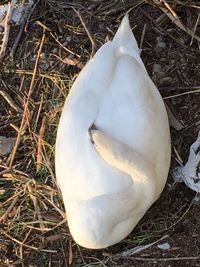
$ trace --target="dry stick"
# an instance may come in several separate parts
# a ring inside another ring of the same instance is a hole
[[[142,1],[137,1],[139,2],[132,6],[131,7],[127,12],[128,13],[129,13],[133,10],[140,6],[141,5],[146,1],[144,0],[140,0]]]
[[[172,228],[180,222],[189,211],[191,208],[193,204],[192,201],[186,210],[181,216],[178,220],[168,227],[166,230],[168,230]],[[178,210],[180,211],[181,210],[183,206]]]
[[[95,53],[97,48],[96,41],[93,34],[91,32],[88,28],[84,19],[80,13],[80,12],[76,10],[73,7],[73,9],[76,13],[80,20],[89,38],[92,45],[92,49],[91,56],[90,55],[91,59],[93,57]]]
[[[52,205],[59,214],[66,220],[66,216],[65,212],[64,212],[60,209],[50,200],[43,194],[42,195],[39,191],[39,195],[45,199],[48,203]]]
[[[179,2],[179,0],[172,0],[170,1],[173,5],[174,3],[174,1],[176,2],[175,3],[181,5],[181,6],[192,7],[198,9],[200,9],[200,6],[198,6],[192,3],[190,5],[189,1],[185,2],[185,3],[181,0]]]
[[[41,72],[42,73],[36,73],[36,75],[41,76],[39,77],[50,79],[48,80],[54,81],[55,77],[57,76],[61,78],[66,78],[66,76],[64,75],[55,75],[55,74],[51,76]],[[16,69],[15,72],[15,74],[26,75],[32,75],[32,77],[34,73],[30,70]],[[5,73],[10,73],[9,70],[5,70]]]
[[[12,153],[9,164],[9,170],[12,167],[13,161],[15,157],[16,152],[21,139],[21,135],[26,119],[26,114],[28,110],[29,101],[32,93],[35,79],[38,65],[39,59],[41,53],[45,38],[45,33],[44,33],[41,39],[40,45],[39,47],[37,56],[36,61],[34,68],[33,75],[31,81],[30,88],[29,86],[29,91],[27,96],[27,100],[24,106],[24,110],[22,119],[19,131],[17,137],[15,145],[13,150]]]
[[[164,91],[164,90],[168,91],[171,90],[169,91],[184,90],[196,90],[200,89],[200,86],[186,86],[182,87],[159,87],[159,91],[162,91],[160,90]]]
[[[28,10],[25,15],[26,15],[24,19],[23,17],[23,21],[21,25],[20,24],[20,29],[13,45],[11,50],[10,55],[13,57],[15,53],[17,47],[21,38],[23,32],[32,13],[33,7],[32,10],[30,6],[29,8],[29,14],[27,14],[28,12]],[[35,4],[34,7],[35,9]]]
[[[57,253],[57,251],[55,250],[41,249],[30,245],[24,244],[20,241],[10,235],[5,231],[2,229],[1,228],[2,233],[7,237],[18,244],[23,246],[27,248],[29,248],[33,250],[38,251],[50,253]]]
[[[65,50],[69,53],[78,57],[79,59],[81,56],[71,50],[63,45],[54,35],[51,31],[50,34],[57,43]]]
[[[14,199],[22,193],[24,192],[24,189],[20,190],[17,194],[16,192],[15,195],[13,195],[8,199],[2,203],[0,203],[4,206],[8,203],[14,198]],[[2,178],[1,177],[1,179],[2,179]],[[0,221],[1,221],[1,220],[0,219]]]
[[[26,33],[27,31],[28,24],[32,14],[33,14],[34,11],[40,1],[41,0],[39,0],[35,2],[34,5],[30,11],[26,21],[25,30]]]
[[[193,38],[200,42],[200,37],[198,36],[191,30],[185,26],[184,26],[175,12],[173,10],[173,14],[171,11],[173,9],[169,8],[171,9],[164,7],[160,6],[160,1],[158,0],[153,0],[154,3],[163,11],[176,26],[187,33]],[[168,5],[169,7],[169,4]]]
[[[67,218],[66,218],[61,221],[56,225],[52,228],[47,231],[48,232],[52,231],[59,227],[65,223],[67,222]]]
[[[195,34],[197,27],[199,23],[200,15],[200,13],[198,13],[197,21],[196,21],[193,32],[193,35]],[[192,45],[194,37],[195,36],[192,36],[191,40],[190,45]]]
[[[73,257],[72,244],[71,240],[69,240],[69,246],[68,244],[69,249],[68,252],[69,250],[68,255],[68,264],[71,265],[73,261]]]
[[[168,235],[166,235],[157,240],[151,243],[144,245],[140,245],[136,247],[130,249],[121,253],[115,255],[115,256],[119,256],[126,257],[130,255],[132,255],[138,253],[151,247],[157,243],[170,236]]]
[[[175,116],[169,106],[168,103],[165,102],[165,106],[167,111],[170,127],[171,126],[178,131],[184,128],[184,126]]]
[[[26,20],[24,20],[24,22],[20,25],[20,29],[13,45],[10,53],[10,56],[14,57],[14,55],[16,51],[18,45],[22,36],[22,34],[24,30],[26,24]]]
[[[22,242],[21,246],[20,244],[20,250],[19,248],[20,254],[21,259],[23,259],[23,246],[27,239],[30,235],[32,231],[32,229],[29,229],[29,230]]]
[[[38,220],[41,221],[42,221],[42,218],[40,210],[40,206],[38,200],[38,198],[36,196],[37,193],[33,191],[36,191],[37,184],[35,182],[34,187],[34,189],[32,184],[33,183],[29,182],[27,184],[28,191],[29,189],[30,196],[32,200],[35,211],[34,214],[34,219],[37,215]],[[43,230],[45,227],[41,222],[40,225],[41,230]]]
[[[23,110],[16,104],[14,102],[10,96],[6,91],[2,90],[0,90],[0,95],[3,96],[3,97],[12,108],[19,113],[23,113]]]
[[[44,136],[47,123],[47,116],[44,116],[42,120],[42,121],[39,133],[38,140],[37,152],[36,167],[37,173],[41,169],[42,159],[42,147],[44,143]]]
[[[174,261],[178,261],[195,260],[199,260],[200,258],[200,256],[188,257],[177,257],[171,258],[173,257],[165,258],[151,258],[139,257],[135,257],[127,256],[126,259],[138,261],[151,261],[151,262],[153,261],[158,262],[156,261],[163,262]],[[123,257],[111,256],[112,258],[116,258],[120,259]]]
[[[4,58],[6,51],[7,46],[9,37],[10,27],[11,20],[14,6],[16,4],[16,0],[12,0],[9,4],[8,2],[8,7],[5,23],[4,35],[2,44],[0,52],[0,60]]]
[[[39,117],[41,113],[43,102],[43,94],[41,94],[41,99],[39,103],[39,106],[36,118],[34,128],[34,132],[36,132],[37,127],[39,119]]]
[[[174,11],[170,6],[165,0],[162,0],[167,9],[169,10],[174,17],[177,17],[176,13]]]
[[[82,69],[84,66],[80,61],[75,58],[71,58],[67,57],[63,59],[57,55],[56,54],[52,54],[52,55],[61,61],[65,64],[73,66],[76,66],[80,69]]]
[[[51,164],[46,152],[45,146],[46,145],[42,144],[43,148],[42,156],[45,163],[44,166],[46,166],[49,171],[51,175],[52,179],[57,186],[57,184],[56,179],[53,170],[52,172]]]
[[[177,162],[181,165],[182,168],[183,166],[183,161],[177,150],[175,146],[174,145],[172,146],[175,154],[177,158],[176,157]]]
[[[6,221],[7,218],[9,214],[13,208],[16,204],[20,196],[19,193],[18,196],[17,194],[11,204],[6,211],[0,218],[0,223],[2,221]]]
[[[185,95],[190,94],[196,93],[200,93],[200,89],[196,89],[198,90],[193,90],[178,94],[173,95],[171,96],[163,97],[163,99],[167,99],[174,98]]]
[[[37,227],[33,227],[32,225],[26,224],[25,225],[26,227],[33,230],[41,231],[41,228]],[[46,232],[50,230],[50,228],[45,227],[47,228],[42,229],[42,233],[44,233],[44,230]],[[43,222],[44,222],[44,221],[43,220]]]
[[[77,243],[76,245],[77,247],[81,258],[84,265],[85,264],[86,264],[85,260],[80,247]]]
[[[144,38],[146,32],[146,28],[147,24],[145,22],[143,29],[141,38],[140,43],[140,47],[139,45],[140,50],[142,50]]]

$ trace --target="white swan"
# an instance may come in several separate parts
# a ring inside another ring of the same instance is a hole
[[[130,233],[154,201],[158,199],[165,185],[169,168],[171,151],[170,146],[170,137],[168,120],[166,110],[162,99],[157,89],[149,77],[139,54],[137,43],[131,31],[127,15],[125,16],[112,42],[108,42],[101,47],[95,55],[83,69],[76,80],[67,98],[61,117],[58,129],[56,145],[56,174],[63,198],[67,215],[69,228],[75,241],[82,246],[95,249],[107,247],[120,241]]]

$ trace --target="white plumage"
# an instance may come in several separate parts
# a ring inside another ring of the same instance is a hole
[[[154,201],[158,199],[165,185],[168,173],[170,161],[170,135],[167,115],[163,101],[157,89],[149,77],[140,56],[138,47],[129,25],[128,16],[125,16],[112,42],[104,44],[82,70],[72,87],[65,104],[61,117],[58,129],[56,145],[56,176],[62,193],[68,220],[68,224],[72,235],[76,242],[82,246],[89,248],[103,248],[115,244],[127,236],[133,229]]]

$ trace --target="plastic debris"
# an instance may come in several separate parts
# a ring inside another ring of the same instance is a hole
[[[190,151],[187,163],[183,167],[179,167],[174,171],[174,175],[173,176],[175,182],[184,182],[188,187],[197,192],[200,192],[200,129],[198,135],[198,136],[196,141],[191,145],[190,150]]]

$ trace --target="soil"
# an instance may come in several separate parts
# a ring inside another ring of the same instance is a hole
[[[80,266],[92,266],[191,267],[200,266],[200,232],[199,205],[193,199],[197,194],[181,183],[174,185],[172,175],[181,160],[183,164],[187,161],[190,146],[196,139],[200,126],[200,43],[195,38],[179,27],[170,19],[155,1],[121,1],[117,0],[101,1],[63,1],[46,0],[37,1],[13,59],[8,54],[20,27],[12,27],[6,58],[0,64],[0,90],[5,90],[19,107],[24,107],[28,101],[24,130],[10,169],[8,169],[12,154],[0,157],[0,184],[2,208],[0,206],[0,217],[4,215],[14,199],[16,200],[6,217],[0,224],[0,267],[11,266],[39,267]],[[124,14],[129,10],[130,22],[139,45],[144,31],[141,56],[150,75],[173,114],[176,126],[171,128],[172,148],[172,158],[169,176],[165,189],[158,201],[153,205],[134,230],[126,239],[112,247],[102,250],[89,250],[79,247],[72,239],[65,223],[58,225],[62,220],[63,203],[54,179],[54,147],[57,125],[64,101],[73,82],[83,66],[90,57],[92,49],[90,40],[74,9],[79,10],[88,28],[94,35],[98,48],[108,39],[112,39]],[[178,16],[184,25],[200,37],[200,28],[197,24],[200,10],[199,1],[182,1],[172,0],[165,1]],[[0,105],[1,114],[0,129],[0,135],[16,138],[24,115],[15,111],[2,95]],[[166,235],[164,239],[144,250],[131,256],[121,256],[123,252],[137,246],[151,243]],[[43,34],[45,38],[39,58],[36,75],[33,79],[37,55]],[[39,222],[41,218],[37,214],[36,210],[38,206],[46,228],[56,227],[49,231],[44,230]],[[30,98],[27,98],[32,78],[34,82]],[[157,246],[166,243],[169,249],[163,250]],[[34,204],[33,196],[37,197],[39,205]],[[25,190],[16,197],[21,188]],[[41,139],[45,141],[40,145]],[[159,5],[164,8],[164,3]]]

